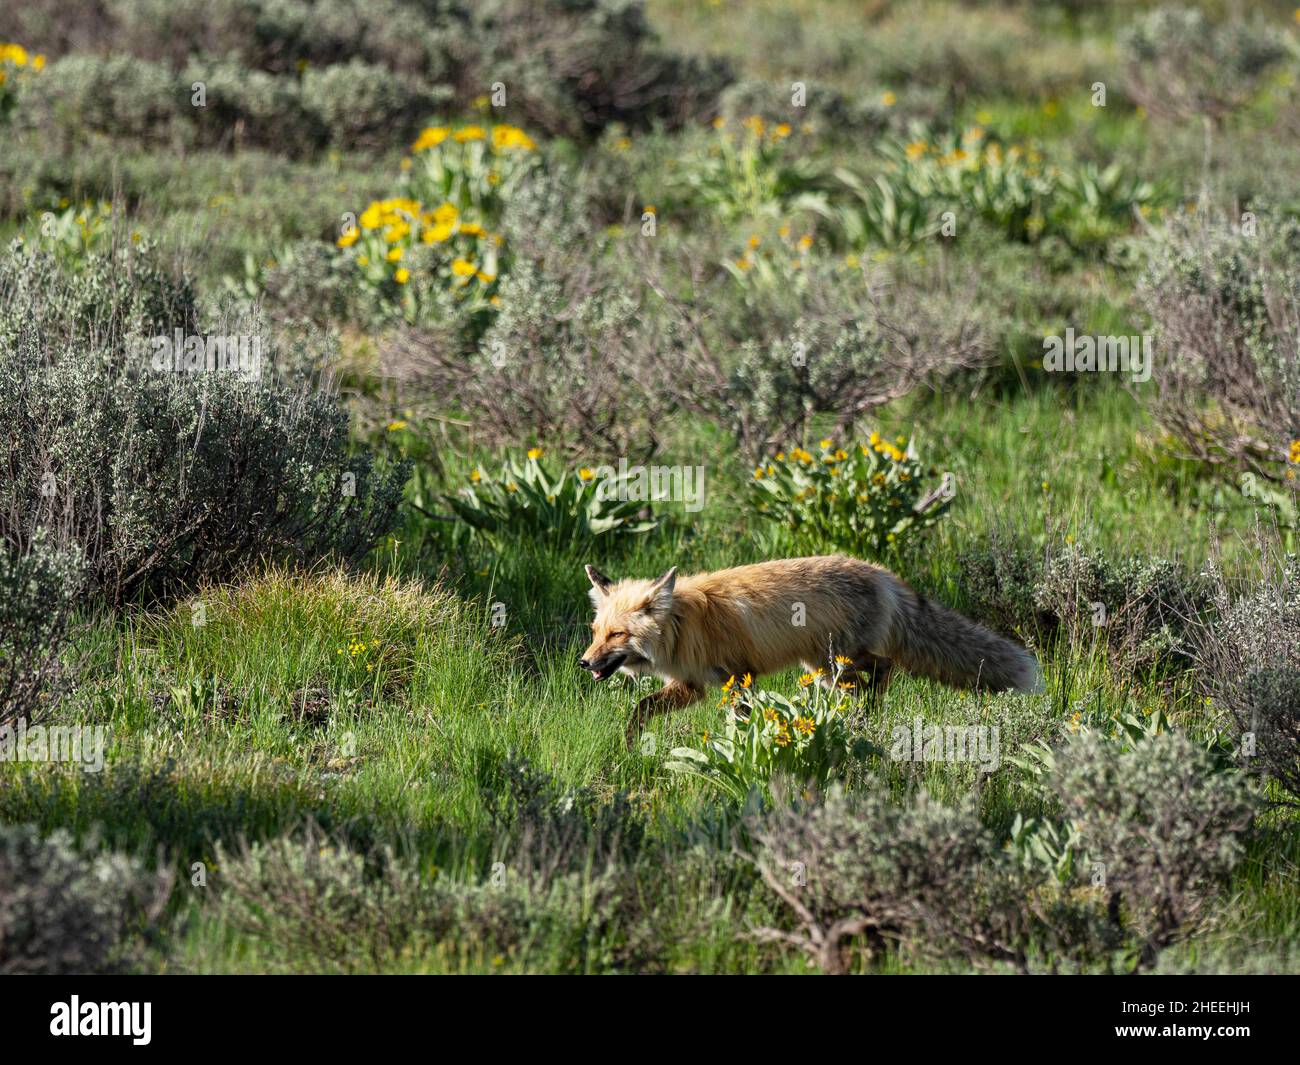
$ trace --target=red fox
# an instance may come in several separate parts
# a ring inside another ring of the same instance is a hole
[[[840,680],[854,683],[859,694],[882,697],[894,666],[959,687],[1032,692],[1042,689],[1041,671],[1033,653],[917,592],[882,566],[843,556],[823,556],[765,562],[679,578],[675,566],[656,580],[631,579],[614,582],[589,564],[586,568],[596,614],[592,642],[578,662],[599,683],[617,672],[658,675],[666,680],[664,688],[640,701],[626,731],[629,746],[649,718],[699,701],[708,686],[749,674],[754,677],[800,664],[812,672],[833,655],[851,659]]]

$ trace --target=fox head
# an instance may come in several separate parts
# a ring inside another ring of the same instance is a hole
[[[591,672],[594,680],[603,681],[620,669],[631,674],[649,670],[660,655],[663,633],[662,628],[671,607],[677,570],[673,567],[656,580],[623,580],[616,583],[589,564],[585,569],[592,586],[590,595],[597,614],[592,626],[592,642],[579,660],[580,667]]]

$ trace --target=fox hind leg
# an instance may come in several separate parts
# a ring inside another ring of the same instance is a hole
[[[860,698],[867,698],[874,706],[882,702],[890,681],[894,667],[891,659],[862,651],[852,657],[850,665],[843,667],[838,683],[850,683],[854,685],[853,694]],[[831,678],[825,677],[823,683],[829,683]]]

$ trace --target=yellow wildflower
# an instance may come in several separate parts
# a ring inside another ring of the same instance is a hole
[[[535,142],[521,129],[507,125],[498,125],[493,128],[492,135],[493,148],[499,151],[516,149],[531,151],[536,147]]]
[[[451,132],[446,127],[429,127],[422,131],[412,146],[412,151],[417,152],[435,147],[443,142]]]

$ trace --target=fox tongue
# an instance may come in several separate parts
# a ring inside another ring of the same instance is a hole
[[[601,679],[601,671],[593,669],[589,671],[594,679],[599,680]]]

